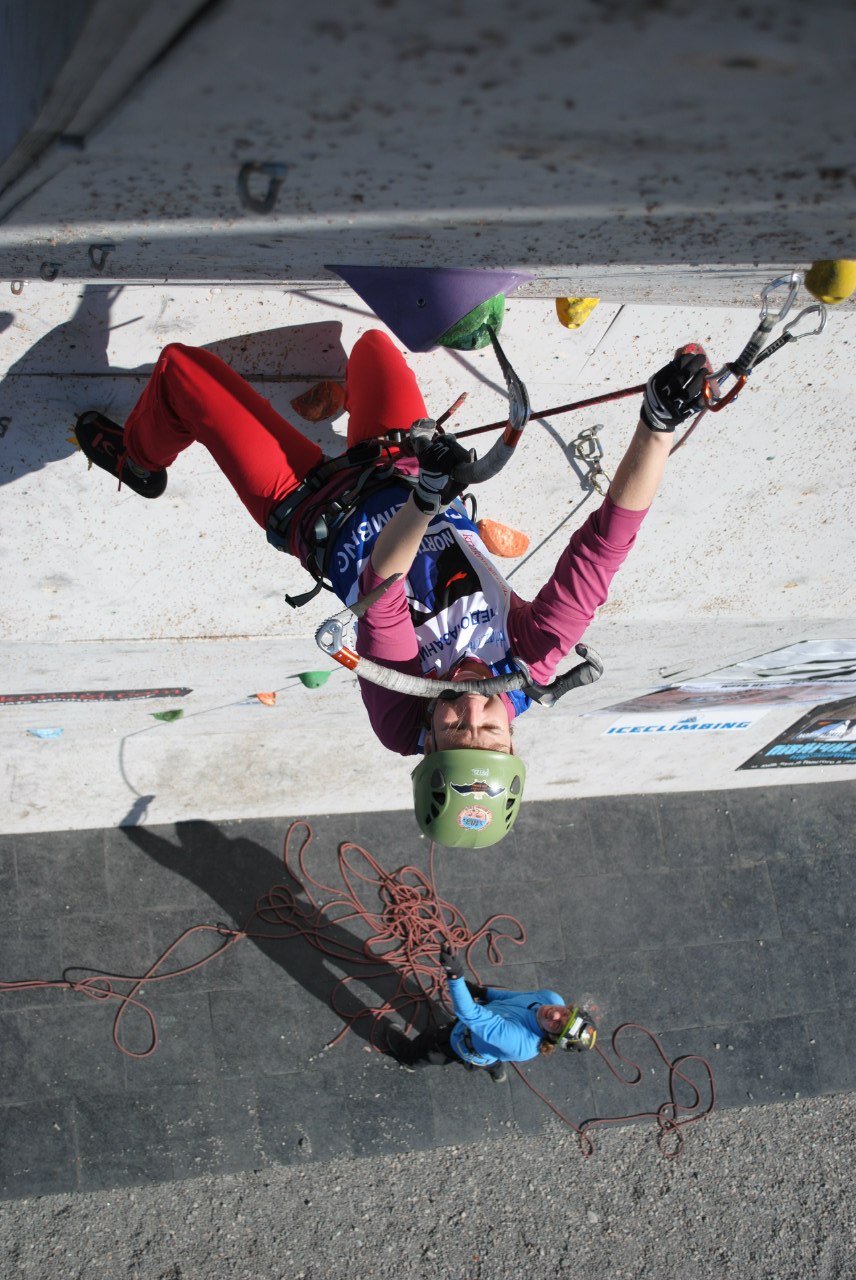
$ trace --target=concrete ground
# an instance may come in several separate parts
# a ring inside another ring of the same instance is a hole
[[[479,945],[473,959],[482,978],[522,989],[550,985],[596,1010],[603,1052],[527,1063],[502,1086],[453,1066],[410,1075],[367,1046],[365,1021],[328,1049],[345,1024],[328,1003],[348,966],[301,940],[243,940],[210,964],[137,993],[157,1024],[158,1048],[141,1061],[121,1054],[110,1037],[117,1006],[65,990],[5,989],[0,1012],[0,1188],[0,1251],[14,1280],[225,1277],[337,1280],[346,1276],[491,1279],[568,1276],[706,1280],[740,1271],[756,1280],[845,1280],[852,1275],[856,1226],[852,1178],[856,957],[853,950],[855,784],[845,783],[590,799],[528,805],[501,852],[435,851],[435,887],[475,931],[495,913],[514,915],[526,931],[524,946],[502,943],[503,965],[493,970]],[[240,925],[272,886],[283,883],[283,819],[7,835],[0,842],[4,979],[80,979],[99,970],[141,976],[184,930],[202,922]],[[336,850],[344,839],[361,845],[389,871],[407,863],[427,872],[429,847],[415,837],[408,814],[314,816],[305,870],[334,889],[342,887]],[[526,1084],[530,1081],[571,1123],[655,1111],[670,1100],[668,1067],[642,1030],[620,1032],[618,1048],[644,1077],[636,1089],[616,1082],[610,1033],[628,1020],[649,1029],[681,1073],[675,1084],[685,1145],[677,1161],[659,1155],[655,1119],[588,1130],[596,1151],[585,1161],[576,1137]],[[382,971],[339,1004],[348,1015],[376,1005],[391,989]],[[121,1044],[140,1053],[150,1044],[150,1024],[138,1007],[119,1026]],[[182,968],[221,940],[196,933],[163,968]],[[367,935],[349,919],[329,932],[338,954]],[[712,1100],[704,1061],[714,1074],[716,1110],[697,1122]],[[376,890],[357,881],[367,907],[377,904]]]
[[[717,1108],[729,1109],[853,1091],[855,1084],[856,953],[853,946],[855,786],[845,783],[713,793],[599,798],[528,805],[501,852],[436,850],[433,868],[437,896],[455,907],[474,934],[493,917],[503,964],[493,969],[482,941],[470,959],[484,980],[529,991],[548,986],[596,1012],[605,1056],[615,1062],[609,1036],[623,1022],[640,1023],[658,1037],[668,1060],[682,1058],[700,1097],[678,1080],[675,1098],[693,1115],[712,1102],[704,1060],[714,1073]],[[98,1190],[346,1157],[374,1157],[541,1132],[549,1112],[516,1074],[503,1086],[454,1068],[410,1076],[369,1046],[372,1022],[364,1013],[392,996],[397,965],[385,960],[362,978],[349,957],[372,931],[343,907],[315,949],[289,924],[262,924],[266,937],[243,939],[206,966],[165,981],[151,976],[114,1031],[121,1048],[140,1055],[151,1045],[150,1010],[157,1029],[157,1048],[146,1058],[128,1056],[110,1039],[118,1004],[62,989],[5,988],[0,1014],[0,1078],[3,1082],[2,1189],[6,1197]],[[145,976],[168,945],[195,924],[241,926],[273,886],[290,883],[281,860],[289,819],[217,823],[198,818],[178,825],[2,836],[4,981],[79,981],[96,972]],[[669,1100],[669,1072],[654,1045],[642,1032],[626,1031],[616,1048],[641,1064],[646,1083],[636,1091],[617,1083],[600,1052],[529,1064],[521,1070],[572,1122],[655,1110]],[[295,862],[301,831],[292,838],[290,860],[307,892],[324,902],[346,894],[336,850],[343,841],[360,845],[389,873],[408,865],[429,874],[429,845],[414,835],[409,814],[315,816],[303,871]],[[192,934],[161,968],[181,969],[222,945],[217,933]],[[368,912],[382,909],[368,862],[352,851],[350,878]],[[350,1017],[361,1014],[352,1031],[328,1049]],[[357,978],[344,992],[333,988],[350,971]]]

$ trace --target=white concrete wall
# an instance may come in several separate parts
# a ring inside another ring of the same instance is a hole
[[[0,693],[189,686],[182,719],[168,725],[150,718],[176,701],[0,706],[0,829],[22,831],[109,823],[406,806],[409,763],[389,758],[371,737],[352,678],[337,670],[322,690],[305,690],[296,673],[324,665],[311,639],[329,599],[293,615],[281,597],[306,582],[299,568],[269,548],[204,451],[191,451],[174,467],[166,497],[148,504],[87,469],[68,439],[75,413],[94,406],[122,421],[162,346],[173,339],[212,346],[280,408],[320,377],[341,377],[350,345],[372,320],[364,304],[324,270],[328,261],[524,268],[536,278],[510,305],[504,341],[538,408],[641,382],[686,339],[704,341],[716,365],[738,354],[755,321],[760,287],[782,271],[830,256],[853,257],[856,9],[844,3],[598,4],[347,4],[326,0],[302,8],[266,0],[223,0],[206,13],[110,114],[87,120],[83,150],[53,149],[0,197],[0,671]],[[606,718],[582,713],[797,639],[856,635],[850,497],[853,488],[854,302],[833,312],[824,335],[793,344],[762,369],[734,406],[705,422],[673,460],[663,493],[590,636],[607,661],[603,682],[519,723],[517,743],[530,764],[530,797],[733,786],[852,777],[849,767],[735,774],[735,767],[797,716],[794,708],[770,711],[752,730],[685,741],[604,738]],[[592,506],[567,446],[582,428],[600,422],[609,473],[634,425],[637,405],[626,401],[530,428],[515,469],[485,488],[481,511],[527,530],[533,551],[510,572],[522,595],[538,588],[566,536]],[[503,416],[503,387],[491,353],[413,356],[430,410],[439,414],[465,389],[460,428]],[[245,162],[288,166],[271,213],[242,206],[236,180]],[[578,333],[558,326],[550,299],[567,293],[601,297],[599,308]],[[341,421],[306,429],[329,451],[341,444]],[[279,689],[273,709],[252,695]]]
[[[38,282],[6,302],[0,406],[0,563],[4,601],[0,616],[0,693],[190,686],[187,698],[95,704],[0,705],[0,830],[25,831],[201,816],[211,818],[407,807],[409,762],[390,757],[372,738],[353,678],[338,668],[323,689],[307,690],[296,674],[326,666],[311,637],[331,606],[327,595],[295,614],[281,598],[307,582],[299,567],[269,547],[203,449],[192,449],[175,464],[165,497],[147,503],[87,466],[68,440],[75,413],[94,406],[122,421],[163,343],[178,338],[220,351],[287,415],[292,398],[321,377],[341,377],[347,350],[372,320],[354,294],[264,287],[131,287],[115,290]],[[851,766],[734,773],[737,766],[799,716],[800,708],[775,709],[745,732],[642,742],[602,736],[610,718],[583,714],[663,684],[801,639],[856,635],[851,504],[853,487],[854,315],[835,310],[823,335],[793,343],[760,369],[734,406],[706,419],[671,461],[666,484],[590,635],[607,664],[601,683],[520,720],[516,745],[529,764],[529,798],[805,782],[854,777]],[[639,383],[687,339],[703,341],[715,364],[735,356],[755,323],[749,289],[744,310],[600,305],[580,331],[562,329],[549,300],[510,300],[503,339],[537,409]],[[563,540],[592,507],[566,447],[584,427],[602,423],[605,469],[611,474],[635,423],[639,403],[628,400],[531,425],[513,466],[480,492],[480,511],[527,531],[533,546],[526,561],[505,563],[520,594],[531,595],[550,570]],[[453,421],[459,430],[504,416],[504,388],[492,354],[439,351],[410,358],[434,414],[467,390],[469,399]],[[305,429],[329,450],[341,444],[342,420]],[[153,720],[150,713],[181,706],[185,716],[172,724]],[[277,706],[265,707],[252,695],[279,689]],[[37,739],[28,730],[62,728],[61,737]]]
[[[695,4],[687,1],[554,4],[497,0],[488,5],[450,0],[354,5],[332,0],[302,6],[267,0],[225,0],[212,8],[99,126],[85,127],[85,150],[55,149],[0,199],[0,279],[38,279],[43,263],[54,264],[62,279],[99,279],[87,256],[91,243],[114,243],[103,278],[148,280],[330,281],[324,263],[368,261],[415,265],[518,266],[534,270],[532,293],[597,295],[613,301],[737,306],[772,271],[829,257],[855,257],[856,8],[839,0]],[[274,210],[263,216],[241,205],[238,172],[247,162],[287,166]]]

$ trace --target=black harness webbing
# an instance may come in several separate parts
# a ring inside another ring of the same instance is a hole
[[[327,572],[338,532],[360,501],[387,484],[394,471],[393,456],[388,448],[376,439],[355,445],[340,457],[323,461],[308,474],[299,486],[270,512],[267,523],[267,541],[283,552],[293,552],[298,527],[296,520],[302,517],[303,509],[322,488],[337,474],[345,470],[357,472],[355,482],[315,512],[312,528],[304,532],[309,548],[306,567],[315,581],[313,589],[296,596],[285,595],[286,603],[295,608],[302,607],[323,589],[334,591]],[[403,484],[415,484],[416,480],[403,473],[396,474]]]

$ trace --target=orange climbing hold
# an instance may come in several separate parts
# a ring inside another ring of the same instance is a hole
[[[275,691],[271,692],[259,692],[255,694],[256,698],[265,705],[272,706],[276,704],[277,699],[277,695]]]
[[[529,547],[530,539],[526,534],[502,523],[488,519],[483,519],[478,521],[477,527],[484,544],[491,553],[504,558],[514,558],[523,555]]]

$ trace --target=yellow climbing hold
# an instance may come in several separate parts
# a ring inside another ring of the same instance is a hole
[[[598,298],[565,297],[555,299],[555,303],[557,315],[563,326],[570,328],[580,328],[599,302]]]
[[[856,289],[856,260],[829,260],[814,262],[804,278],[805,287],[812,296],[824,303],[835,305],[849,298]]]

